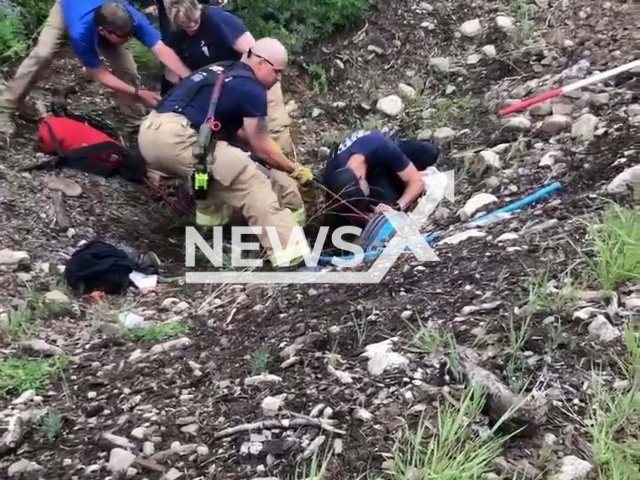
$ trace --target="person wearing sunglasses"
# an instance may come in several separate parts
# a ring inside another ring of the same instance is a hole
[[[133,36],[143,44],[167,67],[183,79],[191,73],[173,50],[160,40],[160,35],[147,18],[125,1],[89,0],[56,0],[43,27],[37,44],[20,66],[0,98],[0,133],[10,136],[15,128],[12,117],[35,84],[42,77],[60,48],[66,31],[69,36],[72,49],[91,76],[106,87],[114,91],[116,101],[125,114],[134,115],[142,113],[139,106],[154,107],[160,99],[156,92],[140,88],[136,65],[131,54],[123,45]],[[110,69],[102,62],[101,55],[108,62]]]
[[[159,4],[163,2],[172,28],[166,40],[167,45],[174,49],[183,62],[193,71],[221,61],[237,61],[247,54],[249,50],[255,43],[255,39],[247,29],[241,18],[221,6],[205,5],[199,0],[158,0]],[[270,135],[287,155],[293,154],[293,146],[289,129],[292,122],[286,110],[280,81],[267,91],[268,110],[267,121]],[[177,79],[174,73],[167,69],[161,89],[161,95],[165,96]]]
[[[138,145],[149,171],[172,177],[188,179],[195,166],[194,149],[197,145],[200,127],[211,120],[209,116],[214,89],[220,74],[224,75],[213,116],[220,125],[214,133],[217,140],[207,161],[213,180],[206,200],[198,200],[196,208],[196,225],[203,228],[225,225],[230,219],[232,213],[239,212],[250,226],[263,228],[257,236],[267,253],[272,265],[277,268],[283,266],[283,260],[291,252],[293,264],[302,261],[308,245],[297,243],[289,249],[289,240],[299,224],[304,222],[304,207],[298,186],[310,183],[314,179],[311,171],[289,159],[269,134],[267,123],[267,90],[279,81],[288,61],[287,51],[279,41],[269,38],[257,40],[242,61],[218,63],[200,70],[178,84],[147,117],[141,124]],[[274,227],[284,253],[279,253],[265,227]]]

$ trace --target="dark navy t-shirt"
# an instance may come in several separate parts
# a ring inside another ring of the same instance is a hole
[[[243,118],[267,117],[267,100],[265,88],[258,82],[249,66],[239,62],[226,75],[231,78],[227,78],[224,83],[217,106],[215,117],[222,125],[223,139],[234,140],[238,130],[243,126]],[[200,89],[191,102],[184,108],[183,113],[197,129],[204,122],[207,116],[213,90],[213,84]],[[233,78],[233,73],[239,70],[251,72],[252,78],[238,77]]]
[[[85,66],[91,69],[99,67],[102,62],[97,48],[100,42],[107,42],[99,34],[93,19],[95,11],[109,0],[62,0],[61,6],[64,19],[70,38],[72,49]],[[160,39],[160,34],[146,17],[126,2],[121,1],[132,15],[135,22],[132,30],[133,36],[148,48],[154,47]]]
[[[375,185],[380,178],[397,177],[398,173],[406,169],[411,163],[394,142],[387,138],[382,132],[359,130],[351,134],[340,143],[335,154],[328,162],[325,168],[324,181],[328,186],[332,184],[333,174],[338,170],[346,166],[351,156],[359,153],[366,158],[367,171],[366,178],[369,184]]]
[[[241,19],[222,7],[212,6],[204,6],[199,28],[192,36],[182,30],[171,32],[166,41],[167,45],[175,51],[188,68],[194,71],[211,64],[223,61],[238,61],[242,55],[233,48],[235,43],[247,30]]]

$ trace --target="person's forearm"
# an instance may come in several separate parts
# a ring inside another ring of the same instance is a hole
[[[102,66],[101,68],[89,70],[94,78],[103,85],[117,92],[127,94],[134,95],[136,94],[136,90],[135,86],[130,85],[120,79],[114,75]]]
[[[415,200],[424,192],[425,186],[425,182],[421,179],[418,181],[409,183],[406,187],[403,194],[397,202],[403,210]]]
[[[271,138],[267,136],[258,141],[251,142],[252,151],[261,159],[267,163],[271,167],[286,173],[292,173],[295,169],[295,163],[293,162],[285,156],[279,146]]]
[[[175,51],[162,42],[161,41],[152,49],[157,57],[165,66],[176,74],[182,79],[187,77],[192,73],[184,64],[175,52]]]

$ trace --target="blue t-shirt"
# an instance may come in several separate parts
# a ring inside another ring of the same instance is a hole
[[[252,78],[241,77],[227,78],[223,84],[214,117],[222,124],[222,135],[224,139],[231,141],[235,139],[238,131],[243,125],[243,118],[267,117],[267,100],[265,88],[258,82],[249,66],[243,63],[239,62],[225,75],[233,77],[234,71],[244,70],[250,73]],[[213,91],[213,85],[208,85],[200,89],[189,104],[185,106],[182,114],[187,117],[194,127],[199,128],[205,120],[207,116]],[[170,102],[171,93],[166,101]]]
[[[324,174],[324,183],[329,187],[333,182],[333,174],[338,170],[346,166],[351,156],[358,154],[365,156],[367,168],[366,178],[368,183],[372,185],[376,184],[379,178],[397,177],[398,173],[406,169],[411,163],[395,143],[386,137],[382,132],[359,130],[346,137],[339,145],[334,155],[327,163]]]
[[[99,34],[93,18],[96,10],[109,0],[62,0],[62,9],[65,22],[70,38],[72,47],[75,53],[85,66],[90,69],[99,67],[101,63],[98,47],[99,42],[106,41]],[[126,2],[122,1],[134,18],[133,35],[148,48],[154,47],[160,39],[160,35],[147,18]]]
[[[234,44],[247,30],[241,19],[224,8],[215,6],[203,6],[200,28],[191,36],[183,30],[172,31],[166,42],[178,55],[188,68],[194,71],[208,65],[223,61],[239,61],[242,55],[234,49]]]

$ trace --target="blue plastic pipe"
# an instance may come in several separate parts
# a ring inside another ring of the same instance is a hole
[[[532,204],[550,195],[556,191],[562,189],[562,184],[558,182],[555,182],[517,201],[488,214],[482,216],[468,223],[471,226],[475,226],[486,225],[502,214],[514,212]]]
[[[467,223],[470,226],[479,226],[488,224],[502,214],[514,212],[519,210],[549,196],[562,188],[561,182],[555,182],[519,200],[486,215]],[[323,255],[319,257],[318,265],[330,265],[333,259],[337,258],[341,260],[350,260],[354,258],[354,253],[349,255],[338,257]],[[372,260],[378,257],[385,248],[378,249],[365,252],[363,256],[364,260]],[[422,237],[431,245],[435,243],[441,236],[440,232]],[[402,249],[408,249],[407,245]]]

